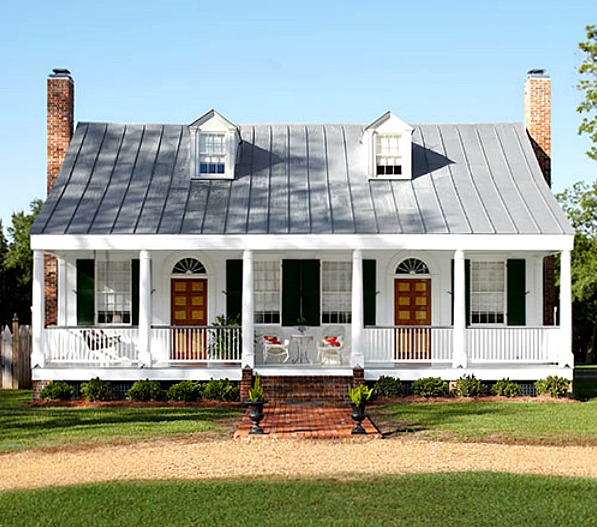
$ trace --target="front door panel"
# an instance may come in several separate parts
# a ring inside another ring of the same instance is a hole
[[[206,331],[202,326],[207,326],[207,279],[171,279],[171,325],[187,327],[173,330],[172,351],[172,360],[204,360],[206,356]]]
[[[395,329],[395,340],[396,360],[430,359],[431,341],[431,328],[421,327],[419,326],[431,326],[431,279],[404,279],[395,279],[395,326],[400,326]]]

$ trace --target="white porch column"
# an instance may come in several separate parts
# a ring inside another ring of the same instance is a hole
[[[66,279],[67,281],[66,272],[66,263],[63,257],[58,257],[57,260],[57,322],[58,326],[67,326],[67,294]]]
[[[352,267],[352,303],[351,307],[352,311],[351,338],[351,357],[350,362],[352,367],[360,366],[364,367],[365,360],[362,343],[362,339],[364,326],[364,305],[363,282],[363,259],[361,249],[355,249],[353,252]]]
[[[560,326],[561,338],[560,353],[558,359],[558,364],[562,367],[568,367],[572,368],[574,365],[574,356],[571,348],[572,344],[572,302],[571,279],[571,250],[565,250],[561,252],[560,275]]]
[[[465,276],[465,263],[464,252],[461,250],[456,250],[454,254],[454,282],[452,291],[454,308],[453,343],[453,367],[458,368],[467,368],[467,356],[465,343],[466,317],[466,304],[465,295],[466,291]]]
[[[140,253],[139,284],[139,363],[141,367],[151,367],[152,358],[151,355],[151,321],[152,317],[151,300],[151,259],[149,251],[143,250]]]
[[[31,367],[45,367],[44,343],[43,340],[43,333],[45,322],[45,306],[44,277],[44,257],[43,252],[34,250],[33,259],[32,307],[32,344]]]
[[[243,368],[247,366],[253,368],[255,363],[254,342],[254,290],[253,267],[253,253],[250,249],[243,252],[243,267],[242,310],[242,352],[241,363]]]

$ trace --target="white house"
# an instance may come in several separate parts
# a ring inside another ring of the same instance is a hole
[[[55,379],[84,380],[95,376],[116,381],[238,378],[246,365],[265,378],[311,379],[324,376],[352,378],[354,367],[369,380],[388,374],[406,381],[434,375],[453,380],[468,372],[488,381],[504,377],[527,382],[552,374],[572,378],[570,261],[574,232],[549,189],[549,78],[542,72],[530,72],[525,89],[525,123],[409,125],[389,111],[369,124],[234,124],[213,109],[189,125],[78,123],[71,141],[74,83],[67,70],[57,70],[48,78],[48,197],[32,230],[34,260],[32,378],[39,383]],[[552,294],[554,255],[560,255],[559,312]],[[214,325],[218,317],[240,317],[240,327]],[[339,347],[321,340],[336,336]]]

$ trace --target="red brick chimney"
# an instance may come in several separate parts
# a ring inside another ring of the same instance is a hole
[[[551,80],[544,69],[536,69],[528,71],[524,91],[524,120],[527,131],[546,182],[551,186]]]
[[[544,69],[535,69],[528,72],[524,90],[524,120],[526,129],[537,159],[547,184],[551,187],[551,80]],[[556,322],[554,313],[558,304],[556,296],[555,279],[555,259],[552,255],[543,259],[543,325],[554,325]]]
[[[74,114],[74,82],[69,71],[65,69],[54,69],[47,79],[47,193],[52,188],[59,174],[73,134]],[[45,264],[45,302],[46,310],[45,325],[57,325],[57,262],[55,257],[46,254],[44,258]]]

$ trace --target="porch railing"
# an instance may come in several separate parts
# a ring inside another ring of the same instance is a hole
[[[179,363],[213,362],[220,363],[232,363],[241,361],[242,343],[240,326],[152,326],[152,350],[157,350],[161,353],[165,353],[165,361]]]
[[[470,328],[466,330],[466,344],[467,354],[471,362],[524,362],[528,363],[537,362],[556,362],[557,345],[559,341],[559,327],[519,327],[509,326],[511,327],[487,328]]]
[[[366,327],[364,333],[365,363],[412,362],[450,362],[452,358],[452,327],[418,326],[388,326],[386,327]]]
[[[77,364],[116,365],[120,366],[137,364],[138,358],[138,329],[130,326],[118,327],[51,326],[44,329],[44,350],[47,362],[51,364]]]

